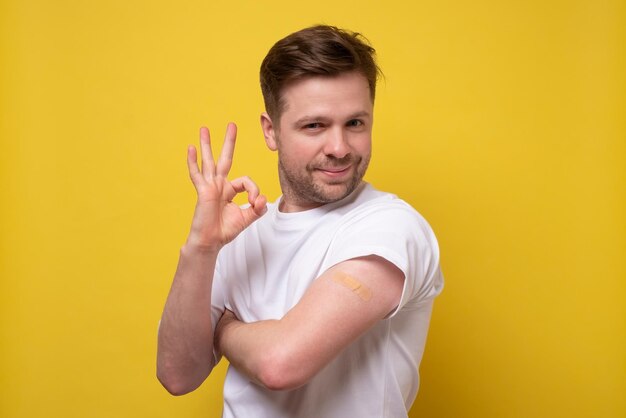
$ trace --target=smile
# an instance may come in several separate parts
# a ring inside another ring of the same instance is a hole
[[[347,173],[351,170],[352,165],[350,165],[346,167],[336,167],[322,168],[318,168],[317,170],[328,176],[335,177],[339,177]]]

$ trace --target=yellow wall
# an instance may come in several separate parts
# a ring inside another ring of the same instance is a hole
[[[626,8],[623,1],[407,1],[365,2],[221,1],[169,2],[157,0],[62,1],[4,0],[0,4],[0,416],[9,418],[54,417],[218,417],[220,412],[222,370],[193,395],[172,399],[159,385],[154,375],[156,327],[196,198],[186,176],[185,145],[197,141],[197,127],[207,123],[220,138],[229,119],[239,123],[240,135],[233,175],[251,174],[272,199],[278,195],[274,155],[265,151],[258,123],[262,102],[257,83],[257,66],[272,43],[287,33],[314,23],[330,23],[365,32],[378,50],[386,79],[378,92],[374,158],[368,180],[407,199],[430,220],[440,239],[447,287],[437,303],[422,371],[423,383],[411,417],[543,418],[626,417],[626,124]]]

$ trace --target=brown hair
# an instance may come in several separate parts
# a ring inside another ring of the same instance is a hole
[[[282,89],[291,82],[310,76],[326,76],[330,77],[353,71],[360,72],[368,81],[372,102],[374,101],[377,77],[381,72],[375,61],[375,51],[361,34],[343,30],[333,26],[318,25],[295,32],[280,40],[272,47],[261,64],[260,73],[260,81],[266,109],[271,118],[277,123],[284,108],[284,103],[281,97]]]

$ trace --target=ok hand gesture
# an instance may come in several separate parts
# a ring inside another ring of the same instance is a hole
[[[243,177],[230,181],[226,178],[231,168],[237,129],[235,124],[229,122],[222,149],[219,159],[215,162],[212,154],[209,130],[205,127],[200,128],[200,146],[202,165],[200,170],[197,160],[197,152],[195,146],[189,146],[187,160],[190,177],[197,192],[197,202],[187,243],[191,245],[214,251],[218,251],[226,244],[231,241],[241,232],[266,212],[266,196],[260,195],[258,186],[248,177]],[[243,209],[232,201],[235,196],[246,191],[250,207]]]

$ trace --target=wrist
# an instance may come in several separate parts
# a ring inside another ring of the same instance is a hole
[[[224,355],[228,358],[225,352],[226,351],[224,346],[227,339],[226,333],[233,328],[237,326],[237,320],[233,314],[229,315],[227,310],[224,315],[221,317],[216,326],[214,337],[214,343],[216,350],[221,354],[219,355]]]
[[[183,245],[180,252],[186,255],[191,255],[212,256],[217,257],[218,254],[222,247],[222,245],[209,245],[202,243],[200,243],[190,238],[188,238],[184,245]]]

